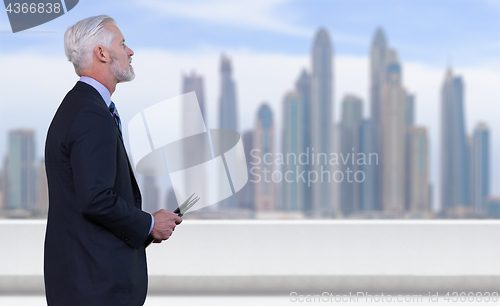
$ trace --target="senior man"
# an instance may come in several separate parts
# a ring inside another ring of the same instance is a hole
[[[115,104],[110,100],[117,83],[131,81],[135,76],[131,64],[132,50],[125,45],[125,40],[114,19],[104,15],[84,19],[69,27],[64,36],[65,52],[80,79],[64,98],[57,111],[48,130],[45,151],[45,159],[49,190],[49,209],[45,242],[44,273],[47,305],[107,305],[143,305],[147,291],[147,273],[145,243],[149,236],[160,242],[169,238],[176,226],[183,220],[171,211],[161,210],[151,215],[141,210],[141,195],[124,146],[120,118]]]

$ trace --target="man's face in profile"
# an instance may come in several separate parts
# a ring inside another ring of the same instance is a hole
[[[116,78],[117,78],[118,82],[125,82],[133,80],[135,76],[133,69],[131,65],[132,58],[131,58],[134,53],[132,50],[125,45],[125,40],[121,32],[118,27],[112,24],[106,24],[105,26],[111,31],[113,32],[114,36],[112,43],[112,49],[110,50],[111,62],[111,71]]]

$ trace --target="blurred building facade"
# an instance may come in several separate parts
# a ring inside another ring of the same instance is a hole
[[[411,210],[410,208],[411,198],[410,200],[411,189],[410,184],[412,174],[411,159],[411,154],[412,152],[410,147],[411,139],[410,130],[414,127],[415,123],[415,109],[415,96],[411,94],[408,94],[405,101],[405,125],[406,129],[405,142],[405,210],[407,211]]]
[[[301,95],[295,91],[291,91],[286,94],[283,101],[283,117],[282,140],[282,151],[284,162],[282,170],[283,178],[282,182],[283,198],[283,211],[302,213],[304,209],[303,194],[303,189],[304,185],[302,181],[298,181],[296,178],[302,171],[302,166],[299,160],[299,157],[303,149],[303,140],[302,111],[303,111]]]
[[[255,191],[255,184],[252,180],[252,176],[251,173],[253,165],[251,164],[255,162],[251,153],[254,148],[254,133],[251,129],[247,131],[242,134],[242,140],[244,148],[245,153],[245,157],[249,179],[247,183],[238,193],[238,207],[243,210],[249,211],[251,212],[255,210],[255,199],[254,195]]]
[[[4,205],[5,209],[16,215],[23,216],[28,215],[36,209],[36,176],[35,153],[35,134],[34,130],[24,129],[14,130],[9,132],[8,154],[5,167],[5,182]]]
[[[255,171],[252,172],[252,176],[255,181],[255,193],[254,197],[255,201],[255,208],[257,212],[270,212],[275,210],[276,201],[275,186],[272,176],[274,169],[274,156],[275,152],[274,143],[274,125],[273,114],[270,107],[267,103],[263,103],[259,108],[257,115],[256,125],[254,133],[254,156],[257,156],[259,163],[253,166]],[[257,172],[258,177],[254,175]]]
[[[238,126],[238,111],[237,102],[236,85],[232,75],[233,67],[230,59],[226,56],[222,54],[220,65],[220,88],[219,111],[218,110],[219,118],[219,129],[228,129],[236,131],[239,131]],[[218,203],[218,207],[228,210],[233,210],[238,209],[238,202],[236,196],[233,195]],[[227,175],[224,173],[220,173],[221,179]],[[224,147],[227,147],[223,144],[220,144]],[[223,184],[219,185],[223,187]]]
[[[35,216],[43,218],[47,216],[48,212],[49,201],[48,192],[48,185],[45,167],[45,161],[40,161],[37,166],[36,177],[36,204],[34,212]]]
[[[346,95],[343,100],[342,105],[340,131],[341,143],[340,141],[341,165],[340,170],[343,174],[343,178],[340,184],[340,206],[342,215],[347,216],[358,211],[359,193],[355,192],[357,183],[354,179],[354,175],[357,169],[357,155],[360,150],[359,144],[355,143],[356,139],[355,133],[359,130],[363,115],[363,102],[359,97],[352,95]]]
[[[303,69],[295,85],[295,89],[301,98],[302,104],[302,120],[301,118],[302,126],[302,142],[303,146],[300,152],[306,154],[312,149],[312,127],[311,107],[312,109],[311,100],[311,76],[306,69]],[[312,186],[306,182],[302,182],[302,194],[303,210],[304,214],[308,216],[312,215],[312,211],[313,207],[312,202]],[[308,173],[312,170],[312,165],[309,163],[302,163],[302,170]]]
[[[355,143],[359,149],[358,152],[364,158],[364,162],[357,163],[356,171],[361,171],[365,176],[363,182],[357,183],[354,186],[354,194],[357,195],[357,203],[356,205],[360,213],[373,212],[377,210],[377,196],[378,192],[377,187],[377,169],[379,165],[379,157],[376,150],[377,139],[377,135],[375,127],[371,119],[363,119],[355,131]]]
[[[388,47],[386,36],[382,28],[378,28],[376,31],[372,42],[370,54],[370,99],[371,107],[370,107],[372,123],[376,131],[376,135],[375,152],[378,153],[380,161],[379,165],[375,170],[377,179],[376,182],[377,195],[376,202],[376,206],[379,211],[383,209],[382,193],[383,188],[382,155],[382,138],[381,119],[382,97],[382,89],[385,82],[387,72],[386,61],[386,55]]]
[[[312,52],[311,99],[311,153],[313,149],[316,155],[322,154],[327,156],[326,161],[331,151],[331,132],[333,125],[333,75],[332,67],[333,61],[333,48],[329,33],[325,29],[321,28],[316,34],[313,45]],[[318,175],[318,181],[312,185],[312,202],[314,212],[319,215],[332,215],[332,208],[330,190],[331,186],[330,175],[323,175],[330,172],[330,164],[319,157],[312,166],[313,171]]]
[[[469,176],[468,147],[467,142],[464,109],[464,96],[463,81],[461,77],[454,75],[452,70],[448,69],[442,86],[441,99],[441,204],[446,213],[461,215],[472,210],[469,201]]]
[[[182,93],[195,92],[199,109],[193,109],[193,104],[188,103],[192,96],[184,95],[184,105],[182,114],[183,118],[182,123],[182,130],[184,138],[194,135],[207,128],[207,119],[205,105],[204,78],[193,71],[188,75],[183,75],[182,82]],[[182,157],[185,169],[199,164],[211,158],[211,153],[209,141],[208,133],[198,138],[196,142],[192,141],[184,141],[182,145],[183,156]],[[200,169],[199,174],[195,177],[184,177],[184,188],[187,190],[193,188],[198,195],[202,195],[206,194],[206,180],[208,175],[204,169]],[[194,113],[200,111],[204,122],[192,120]]]
[[[409,155],[408,153],[409,158],[408,162],[410,170],[410,173],[407,193],[409,194],[409,209],[411,213],[417,213],[424,214],[429,213],[431,208],[429,201],[430,196],[429,185],[429,146],[428,133],[426,127],[412,127],[409,131]]]
[[[405,209],[405,181],[406,133],[405,112],[406,100],[407,96],[402,84],[402,70],[396,52],[389,48],[386,53],[386,75],[382,87],[379,129],[379,150],[382,154],[381,164],[382,172],[382,198],[384,211],[399,214],[403,213]]]
[[[472,139],[470,153],[470,163],[471,161],[470,170],[470,184],[471,206],[474,208],[477,215],[484,215],[487,213],[486,200],[490,193],[490,128],[484,123],[480,123],[474,128]]]

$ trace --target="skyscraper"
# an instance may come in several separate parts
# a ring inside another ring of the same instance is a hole
[[[6,170],[7,201],[5,207],[10,210],[19,210],[19,209],[31,211],[35,209],[36,199],[36,170],[34,161],[35,159],[35,142],[34,138],[35,132],[32,130],[19,130],[14,130],[9,132],[8,162]]]
[[[229,129],[233,130],[238,131],[237,101],[236,96],[236,86],[234,81],[232,77],[232,67],[231,60],[223,54],[221,60],[220,70],[221,76],[221,90],[219,104],[219,128],[224,129]]]
[[[358,152],[362,154],[365,158],[365,163],[361,162],[355,170],[364,172],[365,178],[363,182],[354,185],[354,194],[358,196],[357,204],[355,204],[361,212],[373,211],[377,210],[377,196],[378,192],[377,187],[377,169],[379,162],[379,157],[375,149],[377,141],[377,133],[372,120],[368,119],[363,119],[358,129],[355,133],[356,137],[355,142],[359,149]]]
[[[337,177],[334,181],[331,188],[331,192],[330,192],[333,214],[336,218],[342,216],[341,201],[341,182],[337,181],[342,178]],[[333,124],[331,136],[331,149],[334,154],[339,154],[341,151],[341,124],[342,123],[338,122]],[[333,165],[330,165],[330,169],[333,174],[337,173],[342,171],[342,164],[339,162],[333,162]],[[338,176],[340,174],[335,174]]]
[[[274,162],[273,158],[264,160],[264,156],[274,156],[274,125],[272,112],[268,104],[264,102],[258,110],[256,126],[254,133],[254,147],[256,150],[254,155],[258,156],[261,162],[256,165],[251,165],[254,167],[259,167],[252,173],[258,173],[261,177],[253,179],[257,181],[255,184],[255,205],[256,211],[274,211],[276,202],[275,189],[275,185],[271,177],[274,170]]]
[[[359,147],[355,142],[356,138],[354,133],[359,130],[359,126],[361,123],[363,112],[362,99],[352,95],[347,95],[344,99],[342,105],[341,128],[341,152],[343,157],[342,160],[346,160],[347,162],[342,161],[341,170],[344,175],[344,179],[341,183],[340,190],[341,198],[340,202],[341,210],[343,215],[348,215],[358,210],[357,204],[358,202],[358,194],[354,193],[355,188],[354,187],[355,184],[354,175],[356,168],[356,155],[359,151]]]
[[[45,164],[43,160],[37,165],[36,182],[36,214],[40,217],[46,217],[48,212],[48,205],[49,201],[48,194],[48,186],[46,173],[45,168]]]
[[[302,135],[303,133],[302,141],[303,147],[300,153],[306,153],[311,151],[311,125],[312,127],[311,118],[311,75],[304,69],[301,73],[295,85],[296,90],[301,97],[302,103]],[[312,187],[305,182],[302,182],[303,212],[307,215],[311,215],[312,211]],[[309,173],[312,169],[312,165],[305,163],[302,167],[302,171]]]
[[[376,31],[372,42],[371,53],[371,77],[370,79],[371,83],[370,87],[371,107],[371,116],[374,126],[377,127],[380,121],[380,117],[382,88],[385,81],[385,77],[387,72],[386,67],[387,63],[386,58],[387,49],[388,49],[386,36],[382,28],[379,27]]]
[[[5,179],[4,178],[4,172],[1,168],[0,170],[0,217],[2,214],[2,212],[4,208],[4,193],[5,189],[4,184]]]
[[[383,194],[382,190],[383,188],[382,153],[382,129],[380,125],[382,93],[382,89],[386,79],[387,69],[387,55],[388,43],[383,29],[379,27],[376,31],[372,43],[370,54],[370,96],[371,106],[370,108],[372,124],[376,131],[377,142],[375,144],[375,151],[378,155],[381,163],[374,170],[377,178],[376,183],[376,189],[381,191],[377,193],[376,204],[377,209],[383,209],[382,198]]]
[[[182,82],[182,93],[188,93],[194,91],[198,102],[199,109],[204,121],[192,121],[193,113],[198,112],[198,109],[191,109],[196,105],[189,103],[188,99],[192,99],[192,96],[186,95],[184,96],[182,128],[184,138],[194,135],[208,126],[206,119],[204,87],[203,76],[197,75],[194,71],[189,75],[184,75]],[[184,141],[182,145],[183,154],[182,156],[184,165],[191,166],[200,163],[200,157],[210,158],[211,154],[208,135],[207,134],[203,137],[199,137],[197,142],[188,141]],[[202,169],[196,177],[192,178],[185,177],[184,182],[185,190],[194,189],[196,193],[200,195],[206,194],[206,185],[207,173]],[[191,188],[186,187],[191,186]]]
[[[405,124],[406,128],[405,143],[406,156],[405,157],[405,210],[410,211],[410,199],[411,187],[410,183],[411,177],[411,171],[412,169],[410,160],[411,158],[412,150],[410,149],[410,145],[411,139],[410,130],[414,125],[414,120],[415,96],[409,93],[406,98],[405,105]]]
[[[312,196],[313,209],[316,214],[328,215],[332,213],[330,192],[331,186],[329,171],[330,167],[328,162],[325,163],[325,154],[327,162],[330,153],[331,145],[331,131],[333,127],[333,99],[333,75],[332,71],[333,59],[333,50],[331,41],[328,32],[322,27],[316,34],[312,50],[311,102],[311,152],[313,148],[318,157],[312,168],[318,176],[318,181],[313,183]]]
[[[251,182],[252,178],[251,170],[253,165],[250,163],[254,162],[251,152],[254,148],[254,134],[252,130],[250,130],[243,133],[242,138],[245,154],[246,163],[247,167],[249,181],[247,183],[238,193],[238,207],[242,209],[251,211],[255,210],[254,199],[255,183]]]
[[[411,175],[409,177],[409,199],[410,203],[409,210],[414,213],[426,213],[430,212],[429,193],[429,143],[427,133],[427,129],[423,127],[413,127],[409,129],[409,159],[407,162],[409,165]]]
[[[282,152],[284,156],[284,165],[282,171],[284,176],[283,185],[283,207],[285,211],[302,212],[304,203],[302,194],[304,185],[301,181],[297,181],[296,178],[302,171],[302,167],[299,161],[299,156],[303,149],[303,140],[302,111],[303,111],[301,95],[293,91],[286,94],[283,103],[283,117]]]
[[[401,67],[394,50],[388,49],[387,55],[386,77],[382,89],[382,96],[380,112],[380,121],[379,126],[381,139],[378,139],[382,147],[377,148],[382,152],[382,201],[384,211],[399,214],[403,212],[405,208],[405,146],[406,134],[405,113],[406,93],[402,85],[402,76]]]
[[[2,211],[6,210],[7,206],[8,198],[7,177],[8,160],[8,156],[9,155],[5,156],[2,162],[2,166],[3,166],[1,173],[1,177],[0,181],[1,185],[0,184],[1,194],[1,204],[2,202],[1,209]]]
[[[441,105],[441,165],[441,203],[442,207],[447,213],[465,208],[470,208],[468,199],[469,195],[468,172],[468,149],[465,129],[463,82],[461,77],[454,76],[452,70],[448,68],[442,88]]]
[[[220,68],[221,80],[219,107],[219,129],[228,129],[238,131],[237,101],[236,96],[236,86],[232,76],[232,67],[231,60],[224,55],[222,55]],[[229,210],[237,209],[238,205],[237,196],[233,195],[219,202],[218,206],[224,209]],[[226,177],[226,173],[220,173],[221,179]],[[222,142],[220,146],[227,147]],[[224,142],[224,139],[220,140]]]
[[[490,131],[488,127],[485,123],[479,123],[474,130],[472,139],[471,150],[471,173],[470,177],[471,193],[471,204],[477,215],[483,215],[487,213],[487,208],[485,205],[485,201],[490,192]]]
[[[195,90],[196,95],[199,105],[205,124],[207,119],[206,112],[204,86],[204,81],[202,76],[197,74],[193,70],[190,75],[183,75],[182,88],[182,94],[187,93]]]
[[[495,218],[500,218],[500,197],[488,197],[485,201],[487,209],[487,213],[488,217]]]

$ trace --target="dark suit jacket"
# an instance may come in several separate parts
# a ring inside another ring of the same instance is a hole
[[[143,305],[147,291],[147,271],[144,242],[147,238],[151,223],[151,216],[141,210],[141,195],[127,156],[119,131],[110,112],[100,94],[91,86],[79,81],[66,96],[59,107],[48,130],[45,151],[45,159],[49,190],[49,209],[45,243],[44,266],[44,274],[47,300],[49,305],[93,305]]]

